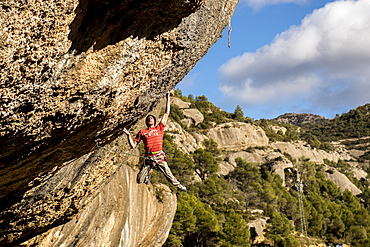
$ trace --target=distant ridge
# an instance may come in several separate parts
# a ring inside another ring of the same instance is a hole
[[[304,113],[299,114],[293,113],[285,113],[285,114],[278,117],[274,119],[272,119],[280,122],[289,124],[298,125],[310,123],[315,123],[324,121],[328,119],[319,115]]]

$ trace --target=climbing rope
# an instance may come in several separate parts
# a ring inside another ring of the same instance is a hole
[[[133,156],[145,159],[152,159],[149,157],[137,155],[130,153],[120,151],[104,147],[99,145],[97,141],[96,143],[96,147],[100,148],[114,152],[124,154]]]
[[[106,196],[105,201],[104,218],[103,221],[105,226],[106,223],[107,217],[107,211],[109,210],[109,206],[110,192],[110,183],[108,183],[107,188]]]
[[[228,46],[230,49],[231,45],[231,33],[232,29],[231,24],[231,19],[229,19],[228,28]]]

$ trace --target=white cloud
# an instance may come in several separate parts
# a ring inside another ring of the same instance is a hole
[[[369,102],[370,96],[370,5],[368,0],[358,1],[339,1],[333,2],[305,17],[300,26],[294,26],[277,36],[270,45],[262,47],[254,53],[246,53],[230,60],[220,68],[221,76],[221,83],[220,88],[227,98],[243,104],[272,104],[277,107],[287,102],[292,105],[300,105],[304,102],[314,108],[330,109],[337,110],[345,104],[351,104],[355,106]]]
[[[251,7],[256,10],[259,9],[260,9],[267,5],[272,5],[284,3],[289,3],[302,4],[307,2],[307,0],[242,0],[247,3],[247,5]]]

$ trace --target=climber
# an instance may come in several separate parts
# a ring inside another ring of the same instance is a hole
[[[134,149],[140,141],[143,140],[145,152],[145,160],[143,165],[140,171],[137,175],[137,183],[144,183],[148,184],[150,177],[149,172],[153,167],[157,166],[159,170],[163,173],[167,180],[175,186],[182,191],[186,191],[186,187],[179,182],[174,176],[171,171],[167,163],[165,154],[162,150],[164,130],[170,113],[170,96],[169,91],[166,95],[166,110],[159,124],[156,126],[156,118],[152,115],[147,115],[145,122],[148,128],[140,130],[134,139],[132,139],[131,135],[125,127],[122,131],[127,135],[129,144]]]

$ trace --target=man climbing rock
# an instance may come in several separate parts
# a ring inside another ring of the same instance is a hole
[[[168,92],[166,95],[166,110],[159,124],[156,126],[156,118],[152,115],[147,115],[145,122],[148,128],[140,130],[134,139],[132,139],[131,135],[125,127],[123,130],[126,135],[127,135],[129,144],[134,149],[141,140],[142,140],[144,144],[145,154],[145,160],[143,165],[140,171],[137,175],[137,183],[148,183],[150,177],[149,172],[153,167],[157,167],[163,173],[167,180],[175,186],[182,191],[186,191],[186,187],[181,184],[174,176],[171,171],[167,163],[165,154],[162,150],[163,142],[164,129],[167,123],[168,118],[170,113],[170,95]]]

